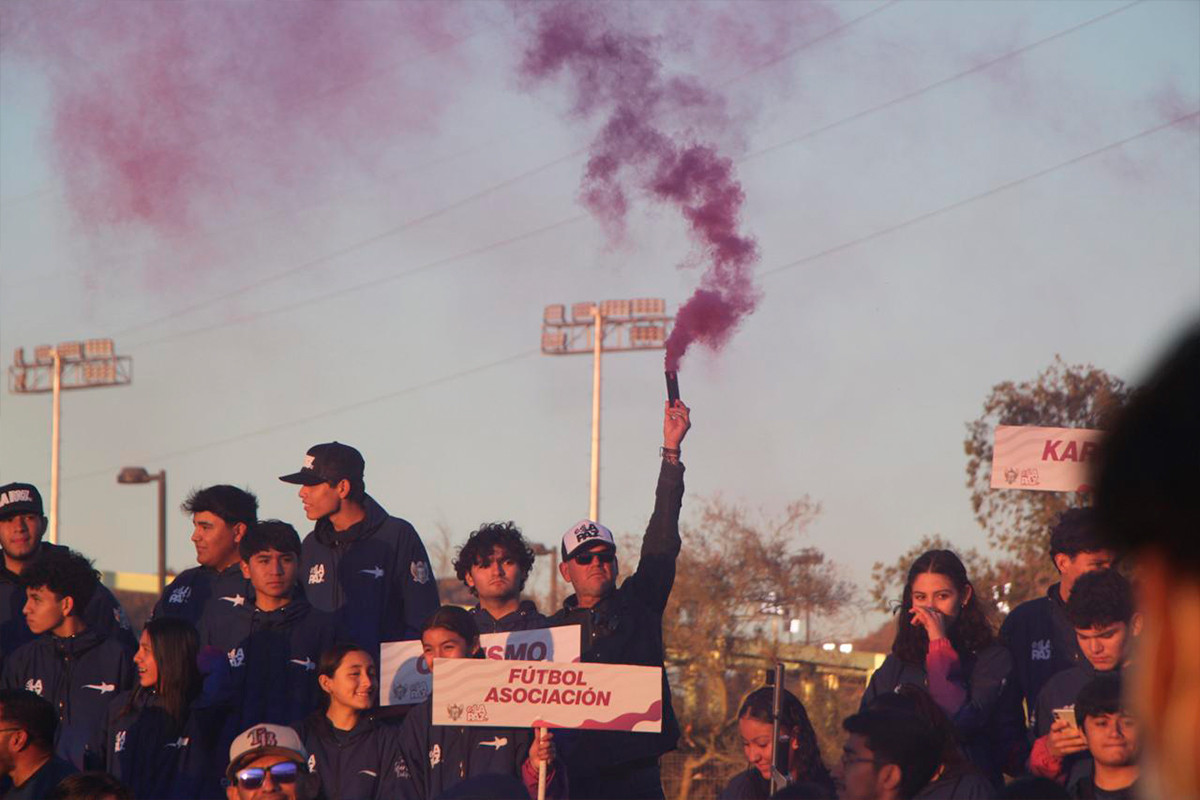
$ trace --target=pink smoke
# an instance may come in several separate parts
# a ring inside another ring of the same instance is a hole
[[[204,215],[237,203],[258,207],[318,178],[336,159],[371,160],[398,132],[427,125],[441,94],[432,82],[406,73],[406,65],[453,42],[445,20],[448,4],[419,2],[371,4],[302,1],[275,3],[103,2],[11,3],[0,32],[7,57],[24,58],[45,72],[53,97],[52,144],[71,207],[86,227],[140,225],[161,233],[184,233]]]
[[[606,122],[593,142],[582,185],[582,201],[612,234],[622,234],[633,188],[678,209],[687,222],[705,268],[698,288],[680,309],[667,344],[666,367],[674,370],[694,341],[717,351],[728,341],[743,318],[754,310],[759,296],[752,275],[759,256],[755,240],[740,232],[740,214],[745,197],[730,161],[709,144],[695,141],[694,130],[715,124],[729,124],[723,98],[687,77],[666,76],[656,53],[656,39],[622,31],[607,23],[601,3],[564,3],[526,5],[535,14],[532,35],[520,69],[525,78],[540,82],[565,73],[573,92],[575,115],[585,118],[606,114]]]

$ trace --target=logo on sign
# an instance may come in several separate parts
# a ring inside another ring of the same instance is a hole
[[[1006,482],[1010,485],[1016,481],[1018,477],[1018,472],[1014,467],[1010,467],[1005,470],[1004,475]]]
[[[486,706],[482,704],[473,704],[467,708],[467,721],[480,722],[484,722],[488,721],[488,716]],[[502,739],[501,745],[497,745],[497,748],[508,741]]]
[[[451,704],[447,706],[447,713],[453,721],[458,721],[463,712],[463,707],[458,704]]]

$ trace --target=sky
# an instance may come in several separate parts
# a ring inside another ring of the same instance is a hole
[[[132,386],[64,393],[60,540],[90,555],[102,570],[154,570],[155,491],[115,483],[123,465],[168,472],[169,565],[191,566],[190,520],[176,509],[191,489],[219,482],[249,487],[260,496],[260,513],[309,529],[293,487],[275,479],[299,466],[309,445],[337,439],[364,452],[368,493],[435,543],[443,527],[458,545],[480,522],[514,519],[532,540],[552,545],[589,507],[591,359],[539,353],[543,306],[592,300],[662,296],[673,312],[689,299],[707,270],[707,253],[678,207],[647,191],[635,163],[620,226],[588,204],[584,174],[609,119],[604,90],[568,71],[535,76],[524,59],[551,4],[457,3],[441,7],[384,3],[276,4],[274,15],[239,20],[252,4],[175,4],[49,5],[6,3],[0,15],[0,352],[81,338],[110,337],[133,362]],[[969,503],[962,440],[995,383],[1032,379],[1059,355],[1135,382],[1200,307],[1200,4],[1193,2],[896,2],[590,3],[588,24],[638,46],[664,87],[698,87],[680,107],[634,101],[649,126],[684,146],[701,143],[731,163],[738,234],[754,240],[756,303],[718,352],[696,344],[680,366],[681,394],[694,411],[683,459],[688,468],[684,521],[712,497],[772,515],[804,495],[823,508],[799,545],[820,547],[865,594],[873,561],[891,561],[925,535],[939,533],[965,548],[985,545]],[[640,534],[652,508],[664,394],[661,352],[604,356],[600,519],[619,533]],[[0,393],[0,480],[50,485],[50,397]],[[881,618],[869,614],[829,624],[841,634],[866,630]]]

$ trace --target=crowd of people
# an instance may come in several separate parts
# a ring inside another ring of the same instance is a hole
[[[279,479],[295,485],[313,530],[303,538],[285,521],[259,518],[257,498],[245,489],[217,484],[193,492],[182,506],[193,522],[197,563],[168,584],[138,635],[85,556],[42,541],[46,525],[40,492],[27,482],[0,486],[0,658],[0,793],[9,798],[220,798],[229,800],[501,797],[662,798],[660,761],[681,739],[666,668],[662,672],[661,733],[433,725],[432,698],[402,708],[379,708],[380,643],[420,639],[425,660],[481,658],[480,634],[579,625],[582,662],[665,666],[662,624],[682,543],[678,525],[684,490],[681,445],[692,423],[686,404],[667,402],[655,501],[634,572],[623,581],[613,532],[594,520],[581,520],[562,534],[560,572],[574,593],[547,617],[521,594],[535,560],[531,547],[513,523],[486,524],[470,534],[453,565],[457,576],[478,600],[472,609],[443,605],[420,535],[366,493],[362,454],[338,441],[311,447],[301,469]],[[871,677],[857,712],[845,719],[842,757],[827,767],[803,702],[786,690],[756,688],[742,702],[736,722],[747,765],[720,794],[723,800],[788,797],[888,800],[919,798],[1106,798],[1196,797],[1196,722],[1200,719],[1200,572],[1195,541],[1200,341],[1194,334],[1130,406],[1106,448],[1096,507],[1071,509],[1049,531],[1049,558],[1061,578],[1045,594],[1014,609],[1000,626],[955,552],[927,551],[907,571],[891,652]],[[1192,451],[1163,458],[1164,436]]]

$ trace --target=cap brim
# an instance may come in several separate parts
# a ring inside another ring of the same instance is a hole
[[[301,472],[293,473],[288,475],[280,476],[279,481],[300,485],[311,486],[326,482],[324,479],[312,472],[299,471]]]
[[[614,544],[602,540],[600,541],[590,541],[578,546],[569,552],[564,560],[569,560],[579,553],[599,550],[604,549],[615,553],[617,548]]]
[[[0,511],[0,520],[6,520],[21,514],[28,514],[32,513],[41,516],[45,516],[43,509],[33,506],[29,506],[18,503],[9,506]]]

